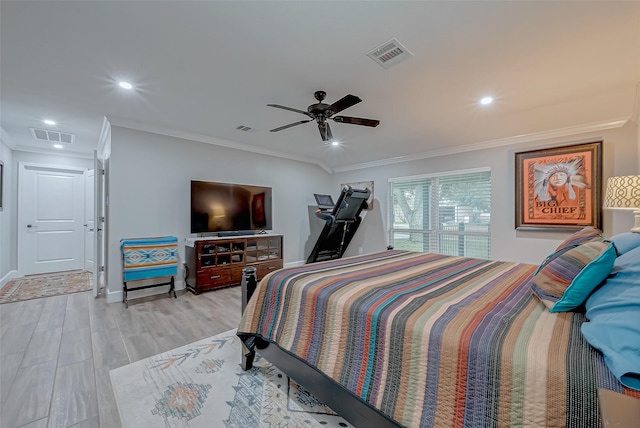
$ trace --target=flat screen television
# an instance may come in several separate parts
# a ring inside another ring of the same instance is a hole
[[[206,235],[218,232],[247,232],[259,230],[272,230],[272,187],[228,183],[191,180],[191,233]]]

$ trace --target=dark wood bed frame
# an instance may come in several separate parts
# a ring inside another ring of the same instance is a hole
[[[402,426],[353,394],[325,374],[310,366],[295,356],[275,344],[259,338],[254,338],[248,349],[243,342],[242,349],[242,370],[251,370],[256,352],[280,369],[319,400],[327,405],[342,417],[356,427],[397,428]],[[606,428],[630,428],[637,427],[640,420],[640,400],[606,389],[598,389],[598,397],[602,426]],[[242,313],[247,304],[257,285],[255,273],[255,268],[250,267],[243,270],[242,291]]]

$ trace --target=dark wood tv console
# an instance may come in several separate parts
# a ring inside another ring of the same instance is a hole
[[[196,294],[217,288],[240,284],[242,280],[242,269],[248,266],[256,267],[257,280],[262,279],[267,273],[283,267],[283,235],[252,235],[250,236],[197,238],[191,247],[187,242],[185,253],[187,272],[185,280],[186,288]]]

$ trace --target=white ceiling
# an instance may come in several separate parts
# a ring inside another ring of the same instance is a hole
[[[637,89],[640,81],[640,2],[522,2],[284,1],[209,1],[201,2],[163,1],[36,2],[3,0],[0,5],[0,90],[2,139],[13,149],[52,152],[49,144],[34,140],[29,127],[52,129],[76,134],[75,142],[61,151],[70,154],[91,154],[96,146],[105,116],[114,124],[316,162],[331,170],[343,170],[394,158],[415,157],[513,141],[529,134],[544,135],[578,129],[595,129],[638,117]],[[333,134],[344,143],[338,148],[326,146],[313,122],[271,134],[270,129],[307,118],[302,115],[265,106],[268,102],[305,110],[317,89],[326,90],[329,104],[351,92],[364,100],[339,114],[381,120],[379,127],[373,128],[331,122]],[[365,54],[394,37],[412,53],[413,57],[385,71]],[[491,93],[497,101],[487,108],[477,105],[479,97]],[[136,89],[128,93],[115,85],[120,79],[132,82]],[[59,121],[54,128],[41,123],[45,117]],[[239,125],[253,127],[252,133],[236,130]]]

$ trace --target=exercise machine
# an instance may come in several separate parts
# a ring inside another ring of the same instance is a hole
[[[341,258],[358,228],[362,219],[360,215],[362,210],[368,207],[367,200],[371,193],[369,189],[355,189],[347,185],[342,188],[338,201],[334,204],[331,195],[314,194],[318,207],[315,215],[326,222],[306,263],[337,259]]]

